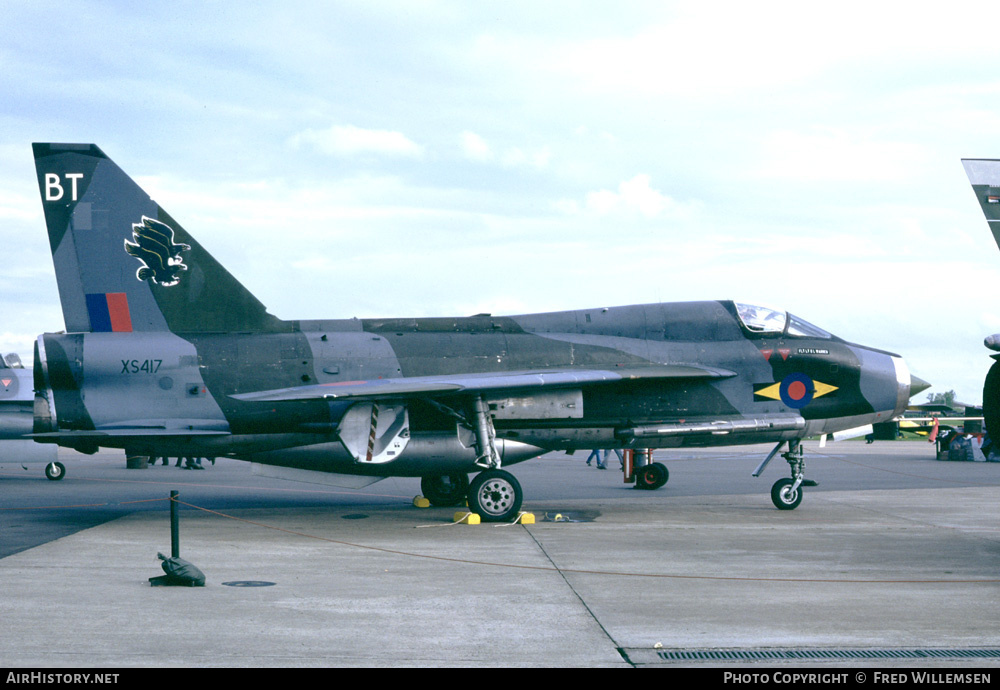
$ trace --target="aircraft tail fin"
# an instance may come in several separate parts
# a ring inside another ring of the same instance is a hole
[[[976,159],[962,159],[962,163],[985,216],[996,243],[1000,248],[1000,160]]]
[[[175,331],[180,332],[231,331],[276,332],[290,330],[290,324],[270,315],[262,303],[241,284],[107,156],[94,144],[34,143],[33,148],[39,186],[67,332]]]

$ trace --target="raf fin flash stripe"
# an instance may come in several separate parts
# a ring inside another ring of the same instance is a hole
[[[91,331],[96,332],[133,332],[127,297],[126,293],[93,293],[86,295],[86,303],[91,325]]]

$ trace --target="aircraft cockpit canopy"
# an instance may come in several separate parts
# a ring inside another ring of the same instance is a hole
[[[787,335],[804,337],[828,339],[834,337],[830,333],[812,324],[789,313],[788,318]]]
[[[833,337],[830,333],[806,321],[787,312],[767,307],[736,302],[735,306],[740,319],[746,329],[754,333],[829,339]]]

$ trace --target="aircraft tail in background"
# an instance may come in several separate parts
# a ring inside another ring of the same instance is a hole
[[[962,159],[962,163],[985,216],[996,243],[1000,248],[1000,160],[978,159]]]

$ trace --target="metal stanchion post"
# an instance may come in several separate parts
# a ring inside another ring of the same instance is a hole
[[[170,494],[170,512],[171,534],[171,556],[175,558],[179,558],[179,525],[178,504],[176,500],[179,494],[177,490],[172,490]]]

